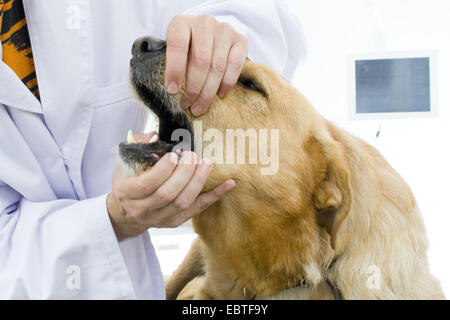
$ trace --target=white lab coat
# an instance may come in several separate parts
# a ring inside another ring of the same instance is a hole
[[[211,14],[231,24],[249,38],[250,58],[272,66],[288,78],[293,74],[297,63],[304,54],[303,36],[299,25],[282,2],[269,0],[259,1],[225,0],[221,1],[113,0],[23,0],[29,29],[41,98],[41,105],[9,67],[0,62],[0,298],[63,299],[163,299],[165,295],[160,267],[148,233],[120,243],[116,240],[106,209],[106,194],[111,191],[112,175],[116,168],[114,149],[126,136],[127,130],[138,126],[141,110],[131,97],[127,85],[127,74],[132,42],[141,35],[148,35],[164,38],[167,25],[175,14]],[[77,12],[81,18],[77,28]]]

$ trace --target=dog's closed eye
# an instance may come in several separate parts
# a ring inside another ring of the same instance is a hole
[[[246,77],[240,77],[238,80],[238,84],[239,84],[243,87],[249,90],[254,91],[259,93],[265,97],[267,97],[267,96],[266,92],[251,79]]]

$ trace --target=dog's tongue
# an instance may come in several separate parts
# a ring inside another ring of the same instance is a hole
[[[142,144],[146,144],[156,142],[158,139],[158,133],[155,131],[148,133],[143,134],[133,133],[130,129],[127,136],[127,143],[131,144],[135,144],[137,143]]]

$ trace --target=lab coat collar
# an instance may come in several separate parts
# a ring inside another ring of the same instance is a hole
[[[8,106],[31,112],[38,113],[42,113],[42,111],[40,103],[32,93],[23,83],[10,67],[1,61],[0,64],[0,103]],[[2,51],[0,45],[0,56],[2,56]]]

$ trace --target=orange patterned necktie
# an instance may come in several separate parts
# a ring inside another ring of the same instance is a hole
[[[39,100],[40,98],[35,69],[30,40],[22,0],[0,0],[0,36],[2,47],[2,61],[6,63]]]

